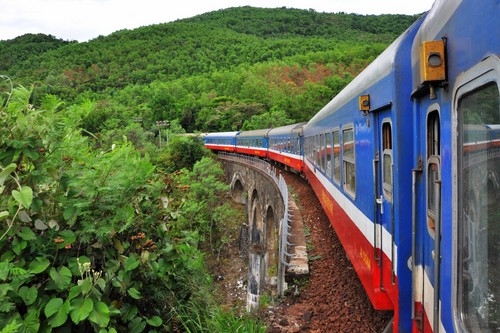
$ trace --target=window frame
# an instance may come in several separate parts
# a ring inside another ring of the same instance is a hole
[[[393,202],[394,177],[394,173],[393,146],[393,127],[390,118],[388,118],[383,120],[381,129],[382,137],[382,185],[384,198],[389,202]],[[385,156],[390,156],[390,173],[391,183],[386,182],[386,170]],[[384,133],[385,126],[389,126],[390,138],[390,147],[387,147],[386,138],[385,131]]]
[[[342,170],[341,175],[344,192],[354,199],[355,199],[356,195],[356,163],[355,140],[355,129],[353,123],[346,125],[342,127],[341,136],[342,166]],[[348,151],[352,151],[352,156],[346,156],[346,146],[352,142],[352,148]],[[352,141],[345,141],[346,136],[346,132],[350,131],[352,132]],[[353,176],[351,180],[348,180],[348,170],[352,170]],[[348,164],[352,166],[351,168],[348,168]]]
[[[341,132],[339,127],[337,127],[332,130],[332,135],[333,157],[332,163],[333,175],[333,180],[335,184],[340,185],[342,177],[342,169],[341,136]],[[336,152],[335,149],[335,134],[337,134],[338,143],[338,148]],[[337,163],[338,165],[338,173],[335,172]]]
[[[333,150],[332,147],[333,147],[332,142],[332,130],[325,132],[325,152],[326,166],[325,171],[327,178],[331,180],[333,177],[333,168],[332,154]]]
[[[426,120],[426,168],[425,172],[426,178],[426,183],[425,187],[426,195],[426,204],[427,230],[431,238],[435,240],[436,225],[441,218],[441,210],[442,200],[440,192],[440,185],[435,182],[441,182],[441,119],[440,108],[438,104],[432,104],[428,109]],[[434,168],[436,172],[432,174],[437,178],[431,181],[429,169]],[[432,128],[430,128],[429,123],[433,119]],[[437,120],[437,128],[436,125],[436,118]]]

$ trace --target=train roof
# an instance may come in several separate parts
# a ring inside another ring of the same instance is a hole
[[[225,132],[207,133],[204,138],[224,137],[233,137],[240,133],[239,131],[231,131],[229,132]]]
[[[302,123],[297,123],[289,125],[279,127],[271,129],[268,134],[270,136],[281,135],[295,133],[299,132],[302,127],[307,122],[300,122]]]
[[[242,131],[236,136],[241,137],[267,137],[270,130],[271,129],[260,129],[258,130]]]
[[[370,64],[356,77],[324,107],[309,121],[309,124],[319,121],[342,107],[354,99],[355,99],[364,92],[376,83],[383,79],[392,72],[395,66],[397,53],[402,44],[407,36],[422,23],[422,17],[415,22],[390,45]]]

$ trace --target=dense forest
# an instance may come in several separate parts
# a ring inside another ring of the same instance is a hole
[[[237,233],[245,214],[231,206],[221,167],[197,139],[184,133],[249,129],[284,125],[309,119],[413,22],[418,16],[390,15],[368,16],[340,13],[333,14],[286,8],[268,9],[242,7],[221,10],[173,22],[120,31],[82,43],[62,40],[54,36],[33,33],[0,43],[0,332],[138,332],[147,331],[220,332],[265,332],[265,327],[253,317],[241,316],[240,309],[224,309],[218,305],[206,259],[217,260]]]
[[[90,100],[96,102],[98,111],[88,118],[84,126],[93,133],[125,126],[133,119],[142,118],[144,128],[150,127],[158,120],[178,121],[186,132],[220,131],[259,126],[275,126],[309,119],[407,27],[416,20],[416,16],[393,15],[367,16],[341,13],[332,14],[286,8],[268,9],[242,7],[216,11],[174,22],[143,27],[132,30],[123,30],[83,43],[63,41],[47,35],[25,35],[9,41],[0,41],[0,73],[8,76],[17,84],[34,87],[34,103],[46,94],[53,94],[68,102]]]

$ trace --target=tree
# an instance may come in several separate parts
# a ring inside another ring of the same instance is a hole
[[[197,137],[194,137],[178,135],[173,135],[169,140],[167,147],[164,154],[162,154],[160,159],[164,165],[165,170],[168,172],[173,172],[185,168],[191,170],[196,162],[200,160],[208,151],[204,148],[203,142]]]
[[[285,111],[277,108],[273,108],[268,112],[257,115],[252,116],[250,119],[245,121],[242,127],[242,130],[251,130],[256,129],[273,128],[293,124],[295,120],[288,118],[288,117]]]

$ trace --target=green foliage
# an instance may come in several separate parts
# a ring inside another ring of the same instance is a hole
[[[171,223],[170,227],[175,234],[179,234],[184,230],[199,230],[202,235],[209,235],[213,230],[215,221],[213,221],[214,216],[213,211],[219,206],[221,197],[228,194],[229,187],[224,181],[223,176],[223,172],[218,162],[209,157],[204,157],[194,164],[192,171],[187,169],[183,169],[174,176],[173,183],[177,185],[172,187],[172,193],[182,200],[178,203],[174,203],[175,207],[179,207],[179,213],[175,215],[175,223]]]
[[[248,315],[240,317],[236,316],[230,312],[224,311],[219,308],[215,307],[210,312],[209,316],[206,315],[206,310],[201,308],[196,303],[188,303],[185,305],[175,309],[176,314],[181,322],[183,330],[189,333],[203,333],[220,332],[243,333],[263,333],[267,332],[267,328],[256,319]]]
[[[0,42],[0,72],[4,72],[17,64],[45,53],[59,48],[65,45],[69,44],[69,42],[54,38],[54,36],[42,34],[27,34],[7,41]]]
[[[184,187],[192,185],[192,192],[176,189],[178,196],[173,196],[172,189],[167,184],[168,176],[160,174],[148,158],[136,151],[128,140],[118,141],[105,149],[102,143],[94,150],[88,137],[82,135],[79,126],[93,108],[89,102],[68,106],[51,94],[43,98],[43,106],[39,109],[30,104],[30,90],[20,87],[12,91],[10,102],[0,108],[2,126],[0,170],[0,326],[3,332],[45,332],[57,330],[79,332],[122,332],[169,331],[177,327],[180,320],[173,309],[182,308],[189,303],[196,304],[201,309],[211,309],[210,282],[199,246],[202,234],[208,232],[207,223],[221,215],[215,212],[213,218],[205,212],[188,216],[180,215],[192,212],[193,201],[226,190],[222,182],[216,181],[222,175],[213,162],[202,160],[193,170],[180,177]],[[164,198],[177,203],[178,213],[175,218],[171,207],[162,203]],[[213,211],[217,211],[216,198],[204,201]],[[172,227],[176,223],[184,224],[184,228]],[[210,318],[207,312],[199,314]]]
[[[124,30],[83,43],[58,41],[53,36],[37,35],[25,35],[10,41],[0,41],[0,72],[15,78],[16,83],[27,85],[36,81],[31,102],[42,104],[41,98],[49,94],[71,102],[95,101],[95,110],[81,121],[83,129],[95,135],[107,135],[108,130],[120,138],[120,131],[138,120],[144,129],[150,132],[157,120],[178,121],[187,132],[240,130],[246,120],[276,109],[283,110],[288,118],[296,122],[308,120],[407,27],[416,20],[416,16],[394,15],[367,16],[341,13],[334,14],[286,8],[271,9],[240,7],[208,13],[188,19],[129,30]],[[145,152],[150,153],[150,149],[145,146]]]
[[[237,130],[241,129],[244,123],[248,118],[265,112],[265,106],[259,103],[246,103],[231,101],[229,98],[222,97],[213,99],[212,105],[202,108],[198,114],[197,120],[197,127],[201,129],[201,131],[206,132],[217,131],[223,128],[230,130]]]
[[[340,35],[339,38],[348,38],[354,34],[361,34],[367,37],[374,33],[379,35],[400,33],[414,21],[419,16],[393,15],[364,15],[340,13],[333,14],[327,13],[319,13],[314,10],[305,10],[281,7],[273,9],[255,8],[247,6],[202,14],[183,21],[209,23],[214,26],[221,27],[228,27],[239,33],[269,38],[300,36],[333,36]]]
[[[250,119],[245,121],[243,125],[242,130],[250,130],[267,128],[271,128],[288,125],[293,123],[294,121],[287,116],[285,111],[274,108],[268,112],[258,115],[253,115]]]
[[[171,235],[183,235],[185,230],[197,230],[202,248],[212,253],[218,260],[222,249],[231,241],[231,223],[238,214],[228,205],[229,195],[229,187],[225,181],[223,171],[219,162],[210,157],[203,157],[193,165],[192,170],[183,169],[175,173],[168,183],[167,191],[170,195],[164,198],[164,205],[171,215],[166,225]]]
[[[207,152],[204,147],[203,143],[198,137],[194,137],[178,135],[172,135],[164,152],[159,158],[159,162],[163,163],[164,167],[167,172],[173,172],[185,168],[192,169],[193,165],[203,157]]]

